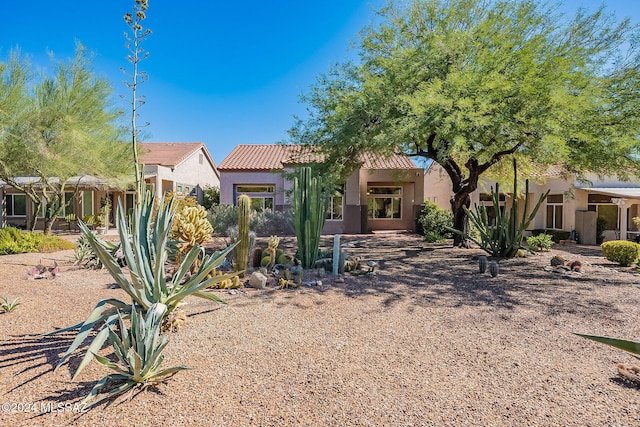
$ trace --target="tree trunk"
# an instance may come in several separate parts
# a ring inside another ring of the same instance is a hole
[[[453,228],[462,232],[466,235],[470,233],[469,219],[463,207],[470,208],[470,193],[467,191],[458,191],[451,199],[451,204],[453,216]],[[454,247],[461,247],[468,248],[469,244],[468,239],[454,232]]]
[[[52,227],[55,220],[55,218],[49,218],[48,215],[45,215],[44,223],[43,232],[45,235],[50,235],[52,232]]]

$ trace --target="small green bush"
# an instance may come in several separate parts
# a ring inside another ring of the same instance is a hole
[[[570,236],[570,232],[569,231],[549,229],[535,229],[531,231],[533,236],[537,236],[541,234],[546,234],[550,235],[554,243],[559,243],[560,240],[568,240]]]
[[[250,230],[255,232],[257,236],[263,237],[273,235],[277,235],[281,236],[294,234],[291,213],[287,212],[273,211],[268,208],[260,212],[252,211],[251,217]],[[224,237],[229,237],[228,230],[237,225],[237,207],[230,205],[219,205],[213,206],[207,217],[214,229],[214,234]]]
[[[551,235],[545,233],[535,236],[530,236],[526,239],[528,244],[532,250],[537,251],[543,251],[550,250],[554,243]]]
[[[452,225],[452,214],[450,211],[442,209],[434,202],[429,201],[425,201],[422,206],[421,210],[418,214],[416,219],[418,235],[419,234],[423,235],[425,241],[431,243],[440,242],[451,237],[451,232],[446,229]]]
[[[68,249],[72,249],[76,246],[69,241],[58,236],[46,235],[36,232],[26,232],[11,226],[0,229],[0,255],[28,253],[35,252],[51,252]]]
[[[635,262],[640,253],[640,245],[636,244],[635,242],[619,240],[612,240],[614,241],[603,242],[601,246],[603,253],[607,260],[617,263],[622,266],[627,266]]]

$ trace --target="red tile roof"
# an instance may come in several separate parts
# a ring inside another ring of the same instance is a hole
[[[179,164],[200,148],[204,147],[206,153],[206,148],[203,142],[174,142],[170,143],[150,142],[140,143],[141,149],[140,155],[142,163],[149,165],[157,165],[173,167]]]
[[[320,161],[322,156],[313,152],[313,149],[297,145],[257,144],[242,144],[235,147],[229,155],[218,166],[218,170],[275,170],[282,169],[285,164],[307,163],[311,161]],[[401,155],[394,155],[388,158],[370,153],[365,153],[362,157],[363,164],[362,168],[367,169],[415,169],[416,165],[409,157]]]

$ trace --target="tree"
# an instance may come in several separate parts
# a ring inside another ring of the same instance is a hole
[[[514,156],[530,168],[554,164],[561,165],[567,172],[579,174],[589,171],[601,174],[618,173],[621,177],[638,168],[640,89],[639,30],[627,20],[617,23],[601,8],[591,15],[580,9],[571,20],[557,13],[557,7],[528,0],[414,0],[403,4],[390,3],[379,12],[380,21],[362,30],[359,46],[360,62],[339,65],[321,78],[302,99],[309,105],[309,118],[297,120],[289,133],[294,142],[321,146],[331,165],[344,165],[346,174],[358,165],[356,160],[363,151],[375,151],[383,154],[402,153],[439,163],[447,173],[453,185],[451,203],[454,229],[468,231],[468,219],[463,208],[470,206],[470,194],[477,189],[479,178],[487,172],[501,173],[504,160]],[[465,245],[465,240],[457,235],[454,244]]]
[[[69,185],[77,193],[79,181],[71,181],[72,177],[93,176],[105,179],[119,178],[128,171],[130,162],[126,145],[119,142],[120,131],[115,122],[119,114],[110,104],[111,87],[108,81],[97,77],[91,70],[91,55],[82,45],[77,44],[75,57],[67,63],[52,59],[53,75],[37,74],[31,72],[28,61],[20,59],[19,53],[13,51],[8,62],[3,68],[3,77],[0,89],[0,178],[16,189],[25,193],[36,207],[31,223],[35,225],[35,215],[42,210],[45,233],[50,233],[53,223],[65,205],[71,202],[63,197]],[[30,177],[26,182],[17,178]]]

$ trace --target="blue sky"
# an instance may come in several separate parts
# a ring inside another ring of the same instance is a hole
[[[299,97],[331,64],[356,56],[349,43],[356,40],[358,31],[374,19],[374,12],[384,4],[385,0],[325,0],[321,2],[255,1],[231,2],[195,0],[183,3],[172,0],[150,0],[146,26],[154,32],[143,46],[151,55],[139,65],[149,76],[149,80],[138,88],[148,102],[140,110],[139,124],[150,122],[147,140],[161,142],[204,142],[218,164],[238,144],[272,143],[285,139],[296,115],[304,115],[305,106],[299,103]],[[133,0],[74,1],[32,0],[28,1],[8,1],[2,6],[3,18],[0,27],[0,60],[5,60],[10,50],[17,47],[37,65],[49,67],[48,50],[60,61],[73,57],[75,41],[79,41],[95,54],[94,71],[112,82],[116,103],[119,95],[129,96],[120,67],[130,68],[123,34],[128,29],[121,16],[132,9]],[[630,16],[636,24],[640,19],[640,0],[565,0],[564,10],[571,12],[581,5],[593,9],[602,3],[619,18]]]

